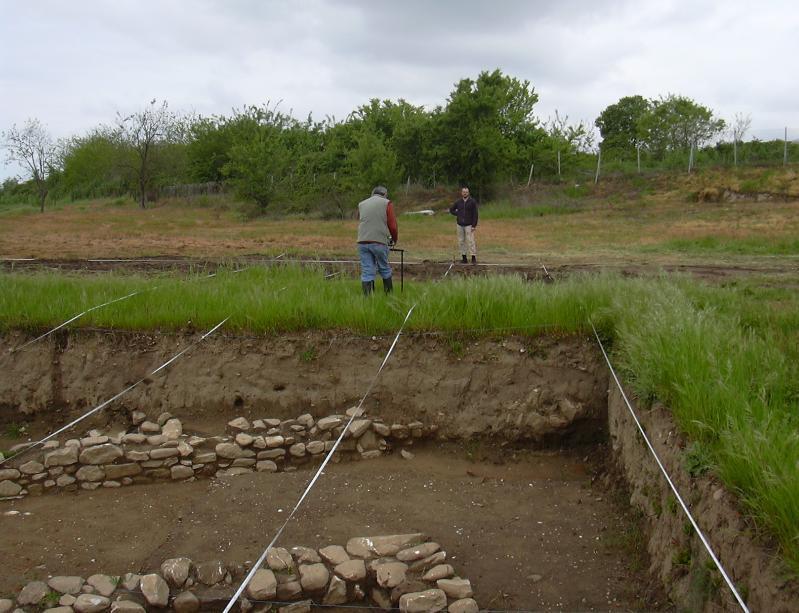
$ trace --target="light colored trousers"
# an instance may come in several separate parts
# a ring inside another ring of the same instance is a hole
[[[461,255],[470,255],[475,256],[477,255],[476,244],[474,236],[474,231],[472,226],[464,226],[456,225],[457,229],[458,242]]]

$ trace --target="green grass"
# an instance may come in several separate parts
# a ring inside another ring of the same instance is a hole
[[[799,239],[795,238],[775,237],[765,237],[727,238],[715,236],[706,236],[701,238],[691,239],[676,239],[642,247],[640,251],[647,252],[659,251],[698,254],[770,255],[799,255]]]
[[[323,282],[323,270],[286,267],[220,273],[216,278],[192,277],[85,276],[7,274],[0,277],[0,329],[21,328],[36,332],[59,323],[84,309],[137,290],[152,290],[88,314],[73,324],[136,330],[206,330],[230,315],[226,330],[265,333],[311,329],[347,329],[366,334],[394,334],[412,303],[419,303],[408,323],[407,331],[446,331],[456,354],[461,335],[546,334],[589,334],[589,316],[610,344],[614,361],[640,399],[658,399],[668,406],[690,443],[684,463],[695,474],[713,470],[740,498],[755,523],[778,540],[786,561],[799,574],[799,296],[796,291],[799,277],[750,278],[715,287],[679,277],[625,279],[617,275],[575,276],[551,285],[527,283],[516,277],[456,278],[443,282],[406,284],[406,292],[363,298],[358,281],[339,277]]]

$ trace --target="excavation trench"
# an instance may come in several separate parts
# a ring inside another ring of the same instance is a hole
[[[444,546],[457,571],[470,579],[481,609],[649,610],[669,608],[660,585],[676,600],[730,604],[723,594],[692,588],[693,570],[674,566],[674,553],[694,547],[689,536],[670,545],[669,536],[682,525],[676,517],[666,530],[646,505],[667,495],[647,465],[612,393],[610,419],[607,368],[590,337],[477,339],[437,334],[404,336],[363,406],[367,416],[387,428],[410,424],[419,436],[386,434],[378,453],[362,453],[353,440],[338,462],[330,464],[280,541],[319,548],[358,536],[420,532]],[[0,548],[16,553],[5,558],[0,593],[13,594],[29,581],[52,576],[154,572],[165,559],[184,556],[196,561],[217,559],[239,564],[256,559],[298,499],[321,456],[286,457],[274,472],[244,471],[238,476],[221,475],[231,463],[203,467],[184,460],[190,480],[170,478],[166,469],[151,479],[144,470],[121,487],[83,488],[81,481],[60,489],[22,478],[28,496],[0,502]],[[212,337],[102,411],[59,438],[61,449],[68,438],[141,432],[139,411],[154,423],[164,411],[181,421],[184,435],[212,441],[237,440],[229,422],[242,417],[250,424],[267,419],[291,428],[299,415],[311,416],[315,426],[357,404],[374,377],[392,339],[328,333],[309,333],[268,337]],[[129,386],[197,338],[188,335],[76,332],[41,341],[14,355],[5,351],[0,358],[0,450],[46,434]],[[13,332],[3,338],[5,346],[19,346],[27,339]],[[628,483],[632,486],[634,509],[629,506]],[[678,594],[667,586],[682,584]]]

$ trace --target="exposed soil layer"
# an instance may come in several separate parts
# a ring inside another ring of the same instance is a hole
[[[238,268],[254,266],[273,266],[288,262],[321,266],[329,276],[337,273],[354,276],[359,266],[357,261],[337,258],[325,259],[295,259],[287,256],[279,259],[257,256],[239,256],[225,259],[213,258],[193,258],[166,255],[139,258],[119,259],[107,258],[79,260],[31,259],[0,259],[0,271],[38,271],[45,270],[91,272],[117,271],[143,274],[169,271],[177,273],[212,273],[222,266]],[[756,274],[771,274],[793,272],[794,268],[776,264],[740,265],[703,263],[691,264],[682,263],[588,262],[561,263],[554,261],[538,263],[495,263],[482,261],[475,265],[455,263],[448,275],[465,276],[505,274],[521,275],[524,279],[549,281],[565,276],[582,273],[614,272],[627,276],[643,276],[659,274],[663,271],[681,273],[708,280],[721,280]],[[409,255],[401,272],[399,255],[395,253],[391,258],[395,278],[399,279],[402,274],[407,281],[440,279],[453,262],[446,261],[414,261]]]
[[[606,382],[595,349],[587,337],[482,339],[453,346],[441,335],[404,336],[363,406],[370,415],[438,425],[441,434],[458,439],[497,436],[505,440],[527,440],[539,447],[606,439]],[[236,417],[289,419],[307,412],[317,418],[340,412],[357,403],[368,388],[393,338],[310,333],[276,337],[211,337],[80,426],[84,428],[129,425],[128,412],[139,409],[154,418],[166,410],[180,417],[186,430],[202,435],[222,433],[228,421]],[[110,332],[83,332],[47,338],[16,353],[0,352],[0,425],[26,425],[31,436],[51,431],[54,424],[64,424],[146,376],[199,336]],[[3,339],[6,346],[21,346],[27,337],[14,332]],[[0,433],[0,450],[20,441],[5,439]]]
[[[441,437],[461,442],[414,445],[411,461],[395,455],[374,460],[331,464],[307,503],[281,539],[288,545],[326,546],[355,536],[420,531],[440,542],[475,587],[477,600],[485,607],[580,610],[650,610],[664,607],[648,586],[632,520],[595,476],[605,456],[607,381],[589,338],[484,338],[454,350],[445,336],[404,336],[365,405],[372,416],[437,423]],[[255,559],[298,498],[312,472],[303,467],[296,472],[273,474],[257,473],[231,478],[145,485],[42,496],[3,503],[3,511],[20,510],[20,515],[0,515],[0,548],[18,553],[7,558],[0,579],[0,591],[18,590],[26,581],[54,574],[122,573],[155,569],[166,558],[184,554],[196,561],[219,559],[234,562]],[[185,430],[199,434],[223,432],[227,421],[236,416],[290,418],[309,411],[317,418],[355,405],[370,383],[392,339],[311,333],[269,338],[213,337],[73,431],[75,437],[91,428],[129,425],[129,412],[139,408],[153,418],[166,409],[182,420]],[[25,437],[42,435],[117,393],[171,357],[195,338],[186,336],[79,331],[37,343],[16,354],[3,353],[0,361],[3,434],[0,449],[21,441],[9,438],[10,426],[26,425]],[[18,332],[4,337],[6,346],[17,346],[26,339]]]
[[[600,610],[661,610],[663,602],[649,595],[642,560],[630,551],[630,520],[596,481],[592,483],[590,466],[572,453],[482,450],[503,459],[501,464],[468,461],[464,447],[418,448],[413,460],[402,460],[398,456],[329,466],[308,500],[283,535],[279,544],[321,547],[359,535],[423,532],[443,545],[456,568],[472,581],[477,601],[486,608],[581,611]],[[2,511],[19,510],[21,515],[0,515],[0,550],[7,552],[0,577],[0,593],[19,589],[26,581],[59,574],[88,576],[96,572],[115,574],[155,570],[166,557],[187,556],[196,561],[219,559],[234,562],[256,559],[297,500],[311,474],[308,470],[291,473],[255,473],[228,479],[164,485],[145,485],[119,489],[35,497],[3,504]],[[603,448],[582,450],[593,457],[605,454]]]
[[[671,600],[687,611],[739,611],[740,607],[693,529],[645,444],[616,386],[609,393],[608,413],[612,449],[630,493],[630,505],[645,517],[647,540],[646,546],[650,556],[650,573],[664,585]],[[648,410],[636,408],[636,412],[658,455],[696,520],[750,610],[787,613],[799,610],[799,584],[776,553],[774,544],[763,542],[755,526],[746,521],[737,499],[710,475],[691,477],[686,470],[684,452],[686,444],[667,409],[658,404]]]

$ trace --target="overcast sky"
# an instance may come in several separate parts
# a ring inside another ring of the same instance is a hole
[[[81,134],[101,123],[112,123],[116,113],[141,109],[151,98],[166,99],[173,110],[228,115],[233,107],[282,100],[280,108],[302,118],[310,112],[319,120],[329,115],[340,119],[371,98],[405,99],[419,105],[443,105],[457,80],[496,68],[531,83],[540,96],[536,114],[544,120],[555,112],[590,123],[608,105],[627,95],[657,96],[673,93],[689,96],[727,120],[737,113],[751,114],[753,133],[761,138],[781,138],[784,125],[799,137],[799,82],[795,60],[799,54],[799,10],[795,0],[699,0],[679,2],[667,0],[454,1],[446,0],[295,0],[126,0],[32,1],[0,0],[0,131],[36,116],[58,137]],[[13,169],[0,166],[0,178],[13,174]]]

